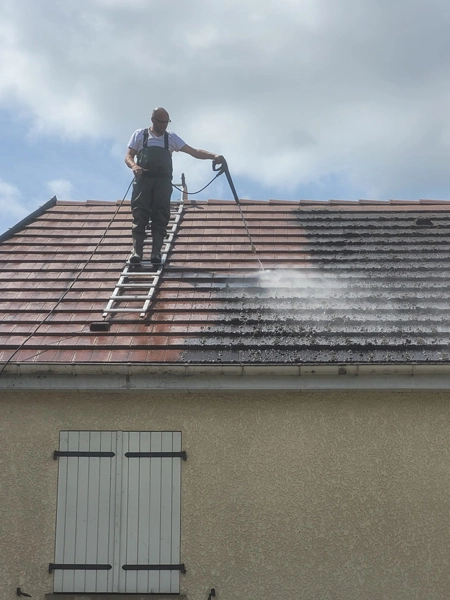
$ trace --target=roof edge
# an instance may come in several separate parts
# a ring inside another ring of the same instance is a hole
[[[12,237],[31,223],[38,217],[45,213],[49,209],[55,206],[57,202],[57,197],[53,196],[50,200],[12,227],[0,236],[0,243],[4,242]]]
[[[450,390],[450,364],[378,365],[213,365],[191,364],[187,365],[111,363],[107,364],[42,364],[17,363],[7,365],[0,378],[0,390],[75,390],[122,391],[157,390],[163,391],[188,390],[258,390],[374,390],[387,389],[398,390],[433,389]]]

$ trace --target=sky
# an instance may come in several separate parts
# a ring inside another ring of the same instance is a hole
[[[55,196],[61,200],[122,200],[132,177],[123,160],[132,131],[150,125],[151,110],[159,105],[169,110],[172,130],[191,146],[225,155],[240,198],[297,200],[302,199],[450,199],[450,3],[446,0],[245,0],[132,0],[2,0],[0,7],[0,234]],[[174,184],[179,182],[184,172],[189,190],[198,190],[214,176],[209,162],[174,153]],[[223,175],[195,199],[233,198]]]

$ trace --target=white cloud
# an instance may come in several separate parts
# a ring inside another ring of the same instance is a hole
[[[74,187],[70,181],[62,179],[52,180],[47,182],[47,185],[51,193],[59,199],[66,200],[70,200],[74,192]]]
[[[33,135],[55,136],[71,140],[109,138],[112,148],[123,147],[123,155],[132,130],[147,124],[153,106],[165,105],[171,113],[173,129],[191,145],[225,154],[234,173],[284,191],[313,182],[318,183],[336,175],[356,194],[393,198],[405,187],[421,190],[450,189],[450,171],[447,166],[450,137],[449,35],[450,3],[439,0],[424,3],[417,0],[291,0],[283,2],[272,0],[208,2],[201,0],[136,1],[131,4],[114,0],[46,0],[4,0],[0,8],[0,103],[25,107],[33,114]],[[190,169],[193,188],[205,181],[204,168],[179,155],[177,170]]]
[[[0,211],[5,220],[12,220],[19,221],[29,214],[29,210],[24,204],[20,190],[15,186],[0,179]]]

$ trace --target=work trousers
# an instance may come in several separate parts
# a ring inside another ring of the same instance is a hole
[[[131,207],[133,219],[132,235],[134,239],[143,238],[147,224],[151,221],[151,227],[152,237],[154,241],[164,238],[169,220],[170,216],[170,200],[172,192],[172,184],[170,179],[161,177],[150,177],[144,174],[139,177],[133,186],[131,201]]]

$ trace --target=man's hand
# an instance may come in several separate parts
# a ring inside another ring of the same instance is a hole
[[[219,165],[223,164],[224,160],[224,157],[221,155],[215,155],[214,159],[213,160],[213,165]]]
[[[133,173],[136,178],[139,178],[143,173],[147,169],[144,169],[138,165],[136,163],[132,168]]]
[[[125,163],[133,172],[134,177],[137,179],[147,170],[139,166],[135,161],[135,157],[137,153],[135,149],[128,147],[128,149],[125,158]]]

